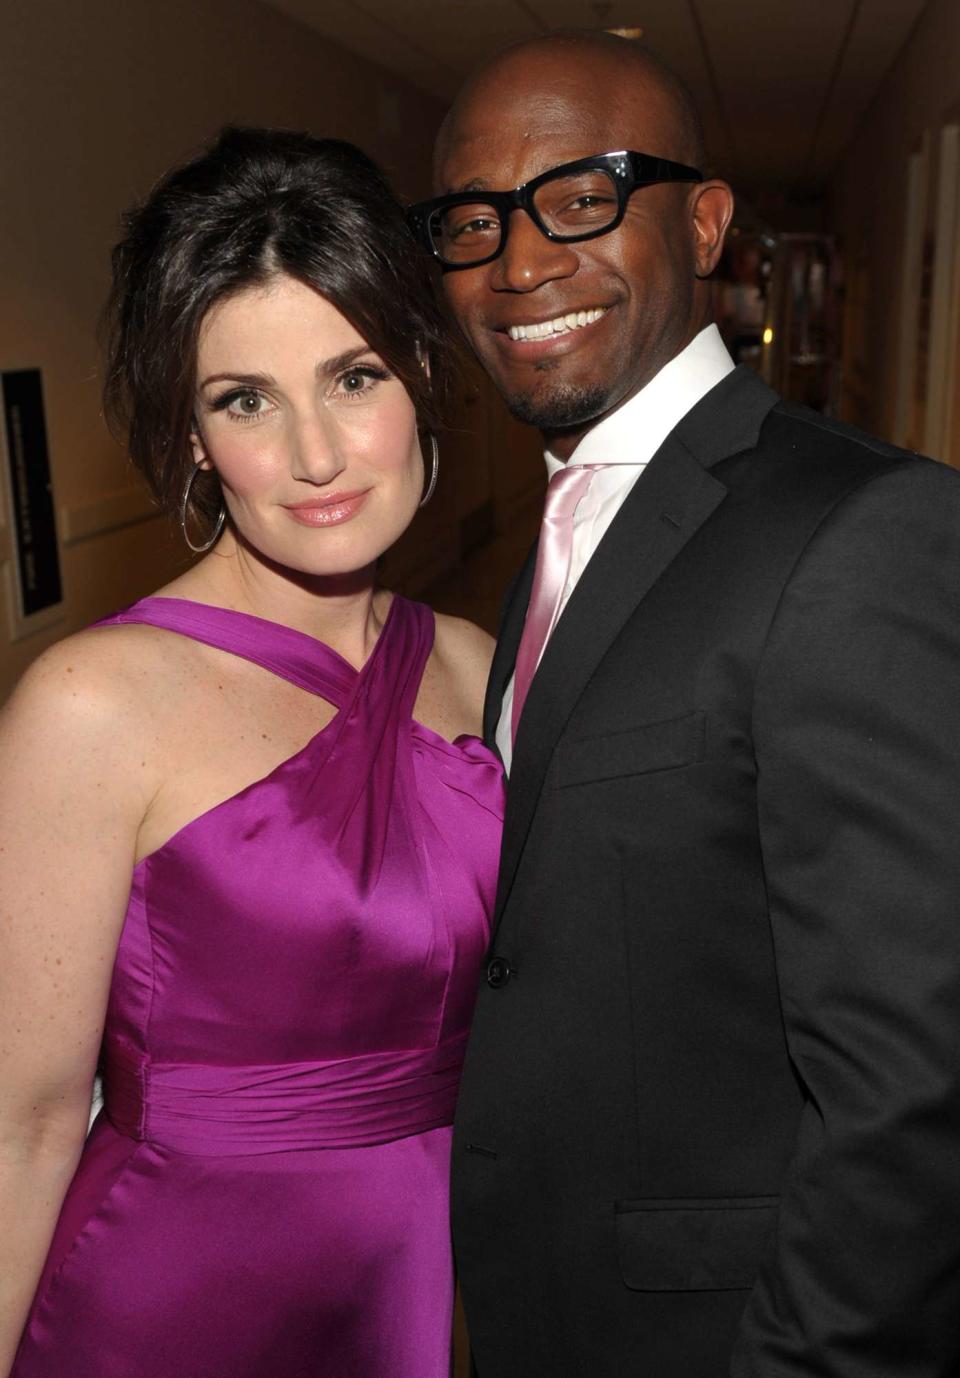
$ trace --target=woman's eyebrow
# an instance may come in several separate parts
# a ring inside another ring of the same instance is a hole
[[[269,374],[224,371],[207,376],[198,385],[199,391],[215,383],[232,382],[249,387],[276,387],[276,380]],[[376,352],[365,342],[328,359],[319,361],[316,366],[315,371],[318,376],[335,374],[350,366],[358,358],[366,354]]]
[[[210,375],[201,381],[198,386],[199,391],[214,383],[229,381],[253,387],[266,387],[275,385],[275,380],[269,375],[265,374],[223,372]]]
[[[318,375],[323,374],[330,375],[335,374],[348,367],[363,355],[377,352],[365,343],[345,351],[338,355],[317,364],[316,371]]]

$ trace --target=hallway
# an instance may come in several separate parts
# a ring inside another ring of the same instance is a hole
[[[362,0],[240,0],[89,0],[81,7],[58,0],[35,6],[11,6],[0,86],[0,183],[7,192],[0,228],[0,399],[5,411],[0,433],[0,704],[38,655],[56,642],[168,584],[192,568],[177,522],[164,519],[129,460],[123,440],[107,431],[101,394],[105,367],[96,334],[124,209],[142,201],[167,169],[198,152],[225,124],[297,131],[355,143],[377,161],[403,204],[432,196],[431,151],[451,100],[475,62],[506,44],[565,26],[601,29],[647,46],[673,67],[703,107],[706,147],[690,184],[724,180],[734,186],[738,209],[716,271],[696,275],[732,355],[790,400],[960,469],[960,0],[678,0],[645,0],[641,15],[629,0]],[[430,470],[429,438],[440,466],[436,493],[384,555],[386,540],[347,571],[377,577],[383,585],[497,634],[505,593],[537,537],[545,476],[539,433],[511,419],[480,366],[465,359],[445,429],[430,415],[430,397],[407,408],[407,519],[422,491],[416,435]],[[532,868],[534,907],[555,940],[559,905],[540,900],[543,877],[555,877],[562,902],[577,890],[555,865],[557,857],[600,858],[612,883],[621,884],[618,866],[563,821],[541,828],[548,845],[545,864]],[[204,438],[201,399],[206,385],[235,375],[197,367],[190,347],[172,352],[187,399],[181,410],[182,516],[195,474],[190,458]],[[42,825],[56,811],[8,788],[8,819],[38,821],[18,861],[17,878],[39,876],[45,886],[58,867],[34,863],[57,832]],[[399,385],[435,380],[451,343],[413,328],[405,315],[400,332],[412,354],[406,375],[389,357],[381,377]],[[241,711],[256,712],[240,691],[223,709],[212,692],[199,701],[218,717],[212,731],[238,759],[250,760],[250,742],[268,741],[259,719],[245,736]],[[341,315],[363,338],[360,349],[316,351],[312,336],[296,358],[310,361],[303,395],[316,400],[324,360],[359,366],[377,337],[344,306]],[[633,539],[615,554],[605,591],[579,600],[592,630],[632,558],[653,543]],[[287,586],[343,597],[342,571],[303,560]],[[553,331],[557,305],[528,320],[484,319],[484,326],[525,342],[527,330]],[[458,954],[456,941],[438,942],[458,907],[421,904],[410,912],[432,924],[430,947]],[[447,198],[460,205],[487,190],[496,206],[524,204],[489,168],[467,195]],[[495,801],[487,811],[492,837],[484,876],[496,874],[499,773],[488,759],[485,774]],[[177,742],[185,743],[186,768],[166,769],[176,783],[195,769],[187,730],[200,731],[194,711],[176,712]],[[546,1023],[538,1006],[523,1034],[507,1043],[505,1065],[513,1071],[518,1049],[537,1045]],[[724,591],[712,563],[685,590],[684,615],[702,603],[704,588]],[[615,366],[639,356],[638,340],[648,325],[640,308],[638,333],[596,372],[603,386]],[[22,905],[20,913],[64,916],[72,925],[84,906],[70,892],[63,904]],[[670,725],[679,697],[661,680],[657,687],[670,712],[649,714],[636,733]],[[462,1310],[457,1309],[454,1378],[469,1378],[469,1356]],[[236,401],[283,372],[259,364],[235,374],[245,384]],[[392,268],[406,262],[411,244],[396,206],[397,252],[380,256]],[[636,676],[607,692],[614,709],[636,705]],[[630,662],[658,678],[661,664],[640,639]],[[557,185],[548,162],[518,173],[531,186]],[[499,1098],[487,1119],[504,1126],[503,1089],[510,1076],[485,1080]],[[474,840],[474,827],[451,828],[447,801],[436,835]],[[623,740],[619,724],[605,734],[605,750],[622,766]],[[351,932],[360,947],[371,930],[369,907],[360,907]],[[589,147],[574,156],[592,167],[624,155]],[[583,886],[594,915],[615,912],[592,883]],[[565,1078],[554,1104],[571,1100],[566,1060],[543,1058]],[[574,655],[556,678],[566,687],[589,661]],[[593,764],[599,734],[591,730],[573,742]],[[322,912],[332,907],[323,885],[300,889]],[[563,1005],[555,1022],[586,1047],[586,1041]],[[284,948],[283,938],[261,926],[269,960]],[[314,944],[316,970],[332,970],[328,944]],[[179,831],[245,794],[245,788],[198,813]],[[662,817],[644,802],[623,812],[631,820]],[[331,788],[317,771],[324,806],[350,792]],[[420,970],[406,986],[394,977],[383,986],[420,994]],[[53,777],[48,762],[70,757],[53,750],[30,780]],[[213,315],[208,296],[197,319],[194,344]],[[315,285],[313,304],[339,302],[332,288]],[[487,940],[482,912],[472,930],[477,955]],[[747,605],[744,578],[722,611]],[[605,445],[598,469],[640,461],[610,455]],[[580,952],[554,965],[579,978]],[[596,312],[597,319],[622,303],[615,288]],[[597,981],[598,1006],[610,1004],[611,981]],[[327,503],[365,500],[367,492],[331,494]],[[568,250],[587,237],[546,233]],[[447,267],[478,269],[469,249]],[[25,438],[21,386],[27,383],[31,406]],[[513,1220],[512,1214],[488,1211],[480,1221],[485,1234],[491,1219]],[[75,875],[66,848],[56,856],[61,872]],[[19,740],[44,744],[45,731],[18,732]],[[752,572],[738,539],[732,562]],[[446,1363],[446,1330],[436,1330],[441,1365]],[[228,949],[240,950],[231,907]],[[696,873],[703,850],[691,845],[689,871]],[[911,584],[926,595],[936,582],[923,576]],[[355,229],[345,261],[366,241]],[[518,771],[510,818],[524,794]],[[254,1030],[248,1006],[233,1021]],[[894,552],[905,514],[894,512]],[[385,930],[393,932],[398,909],[390,903]],[[91,1040],[91,1067],[102,1041],[99,1029]],[[598,817],[592,797],[582,811],[591,823]],[[327,1008],[312,988],[309,1012]],[[439,1216],[438,1237],[446,1250],[446,1216]],[[417,850],[406,840],[398,850],[408,862]],[[365,1027],[372,1006],[355,999]],[[110,733],[120,737],[115,717],[103,713]],[[702,717],[699,701],[691,698],[689,719]],[[113,798],[115,771],[99,799]],[[559,784],[567,758],[556,748]],[[650,126],[641,120],[631,137],[643,138]],[[274,879],[274,853],[260,869]],[[511,990],[538,989],[527,976]],[[688,984],[664,984],[673,999]],[[225,392],[211,412],[233,406]],[[648,433],[647,416],[629,437]],[[498,982],[492,962],[486,969],[491,988]],[[264,696],[268,716],[281,700]],[[536,1074],[522,1082],[524,1104]],[[601,678],[592,670],[587,701]],[[649,148],[648,158],[678,157]],[[274,260],[259,261],[269,280]],[[701,765],[691,750],[681,764]],[[594,298],[567,306],[596,308]],[[390,761],[377,740],[376,760]],[[612,230],[608,217],[593,238]],[[286,497],[279,506],[310,506]],[[295,887],[287,880],[282,910]],[[397,311],[392,294],[378,298]],[[463,1025],[474,1005],[464,1000]],[[546,1294],[538,1271],[534,1290]]]
[[[706,171],[732,180],[738,204],[729,257],[717,277],[717,310],[732,343],[778,389],[899,443],[960,464],[960,60],[960,9],[954,0],[853,0],[812,10],[801,0],[771,7],[756,0],[648,0],[641,30],[626,0],[497,0],[479,5],[442,0],[372,0],[346,24],[344,6],[308,0],[174,2],[162,15],[148,0],[91,0],[84,10],[53,0],[47,6],[19,8],[5,51],[0,116],[9,134],[0,153],[0,179],[11,191],[0,232],[5,308],[0,324],[0,373],[33,375],[46,429],[36,445],[38,507],[27,512],[8,455],[0,488],[0,577],[5,585],[5,636],[0,638],[0,694],[6,694],[32,659],[53,641],[163,584],[181,570],[184,555],[102,422],[96,328],[120,212],[226,121],[305,129],[358,142],[380,161],[405,201],[427,195],[432,141],[449,99],[474,61],[505,43],[564,25],[614,28],[659,53],[690,84],[703,108],[708,148]],[[442,489],[390,561],[390,581],[415,596],[434,588],[439,602],[493,627],[500,586],[530,528],[513,529],[543,486],[542,462],[530,437],[508,420],[483,379],[473,373],[461,390],[443,457]],[[475,537],[491,527],[500,534],[489,557],[503,572],[488,574]],[[22,586],[34,568],[41,598]]]

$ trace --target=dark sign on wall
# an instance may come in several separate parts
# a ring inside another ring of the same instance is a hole
[[[62,589],[40,370],[30,369],[2,372],[3,419],[11,502],[20,615],[26,617],[62,602]]]

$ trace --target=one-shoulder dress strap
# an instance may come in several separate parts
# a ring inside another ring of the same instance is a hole
[[[357,686],[359,675],[353,667],[326,644],[298,630],[245,613],[177,598],[149,597],[98,622],[96,626],[144,624],[172,631],[246,659],[308,691],[324,698],[339,709],[347,702]]]
[[[407,858],[405,865],[415,865],[422,845],[414,761],[412,715],[421,679],[434,639],[434,616],[427,607],[396,595],[376,646],[364,666],[354,693],[323,735],[323,749],[315,754],[312,779],[304,783],[308,796],[315,798],[325,833],[341,861],[356,879],[360,895],[367,895],[378,884],[385,858],[398,850]]]
[[[385,654],[372,656],[365,667],[365,696],[373,703],[393,704],[394,716],[400,721],[411,718],[426,664],[434,644],[435,628],[434,613],[426,605],[395,595],[380,640],[388,639],[388,650]]]

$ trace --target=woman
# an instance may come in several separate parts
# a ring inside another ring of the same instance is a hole
[[[352,146],[285,133],[229,129],[207,155],[169,176],[131,218],[116,254],[108,403],[127,420],[131,453],[203,557],[154,596],[52,649],[33,667],[7,709],[0,736],[3,923],[7,972],[0,1007],[1,1373],[21,1378],[301,1378],[447,1378],[452,1285],[446,1203],[450,1121],[477,972],[486,945],[502,807],[500,770],[476,737],[490,646],[485,634],[375,587],[376,564],[433,488],[436,450],[426,476],[416,427],[433,425],[446,345],[400,212],[376,169]],[[106,1108],[81,1153],[91,1082],[102,1049]]]

